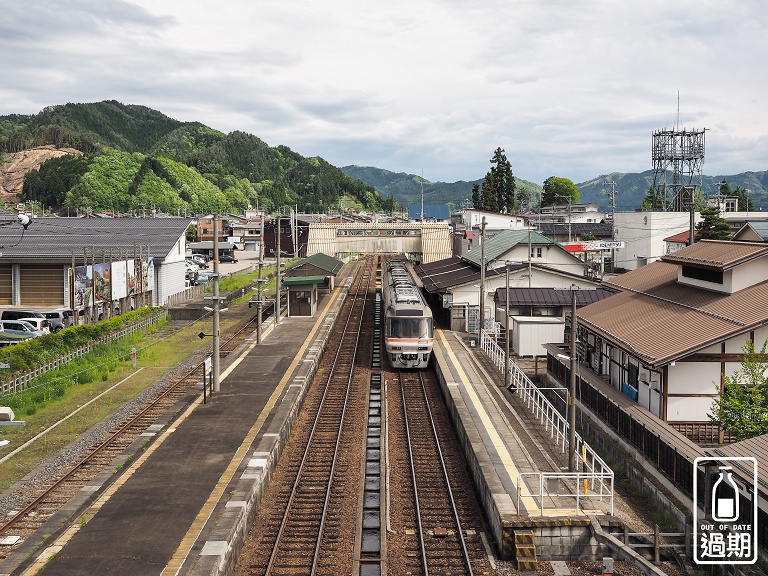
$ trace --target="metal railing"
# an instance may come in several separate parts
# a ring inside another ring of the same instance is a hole
[[[510,383],[508,388],[514,391],[534,414],[558,447],[564,452],[567,448],[568,436],[568,421],[542,392],[517,365],[510,357],[509,362]],[[575,433],[576,445],[572,447],[576,454],[577,468],[581,470],[579,478],[589,483],[594,493],[597,485],[596,495],[601,499],[605,496],[610,497],[610,513],[613,514],[613,494],[614,474],[612,470],[578,433]],[[504,373],[505,363],[505,351],[483,330],[480,339],[481,348],[489,357],[498,370]],[[539,486],[543,483],[545,477],[568,479],[574,472],[568,473],[526,473],[540,475]],[[567,389],[563,388],[563,392],[568,393]],[[587,492],[585,484],[583,492]]]
[[[541,516],[547,508],[547,499],[552,500],[552,509],[562,508],[556,505],[557,500],[568,499],[574,500],[575,510],[583,510],[582,505],[585,499],[589,500],[598,499],[602,501],[604,497],[609,498],[610,508],[610,514],[613,514],[613,485],[614,479],[613,472],[596,473],[592,472],[521,472],[518,477],[517,484],[517,505],[518,515],[520,514],[522,497],[537,498]],[[538,486],[537,492],[531,491],[532,486]],[[534,481],[528,482],[524,481],[528,477]],[[523,482],[525,482],[525,493],[523,493]]]

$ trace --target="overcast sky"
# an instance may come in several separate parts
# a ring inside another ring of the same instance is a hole
[[[553,174],[580,182],[611,172],[638,172],[651,169],[652,132],[661,129],[706,129],[705,175],[768,170],[768,75],[768,13],[762,0],[441,0],[366,2],[347,0],[222,0],[202,3],[195,0],[0,0],[0,114],[33,114],[50,105],[108,100],[144,105],[181,121],[198,121],[223,132],[241,130],[256,135],[271,146],[285,145],[305,156],[320,156],[338,167],[353,164],[423,175],[429,182],[482,179],[496,147],[503,147],[517,177],[539,183]]]

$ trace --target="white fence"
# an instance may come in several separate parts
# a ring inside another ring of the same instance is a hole
[[[510,357],[509,364],[510,386],[539,420],[555,443],[564,453],[567,449],[568,435],[568,423],[566,419],[517,365]],[[577,469],[582,470],[578,474],[575,490],[565,495],[576,498],[577,508],[582,504],[581,498],[598,496],[601,500],[606,496],[610,501],[610,513],[613,514],[613,500],[614,472],[576,432],[576,444],[573,448],[576,454]],[[500,371],[504,374],[505,352],[488,333],[482,331],[480,341],[481,347]],[[525,476],[538,475],[538,485],[543,487],[546,479],[560,478],[566,486],[573,484],[573,473],[526,473]],[[543,488],[538,491],[543,511],[544,503],[544,493]],[[561,389],[567,394],[567,389]]]
[[[80,347],[60,357],[41,364],[33,369],[19,375],[10,380],[0,384],[0,395],[20,392],[24,390],[32,380],[43,374],[56,369],[65,364],[88,353],[99,344],[106,343],[123,338],[130,334],[156,324],[168,314],[165,310],[148,316],[134,323],[125,326],[119,330]]]

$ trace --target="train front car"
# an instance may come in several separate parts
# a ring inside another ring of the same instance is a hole
[[[424,368],[428,366],[433,346],[433,323],[432,312],[414,282],[404,262],[399,260],[392,260],[387,263],[384,288],[385,322],[385,348],[390,365],[394,368]]]

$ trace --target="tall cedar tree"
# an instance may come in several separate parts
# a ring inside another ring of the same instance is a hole
[[[473,208],[478,209],[483,209],[480,187],[478,183],[474,183],[472,187],[472,200]]]
[[[490,211],[512,213],[516,212],[516,180],[512,172],[511,165],[505,155],[504,150],[499,147],[495,151],[493,157],[490,161],[493,165],[484,178],[481,194],[481,203],[484,209]]]
[[[695,242],[703,239],[732,240],[732,235],[728,223],[720,215],[720,210],[718,205],[713,207],[702,209],[701,212],[702,219],[695,227]]]

